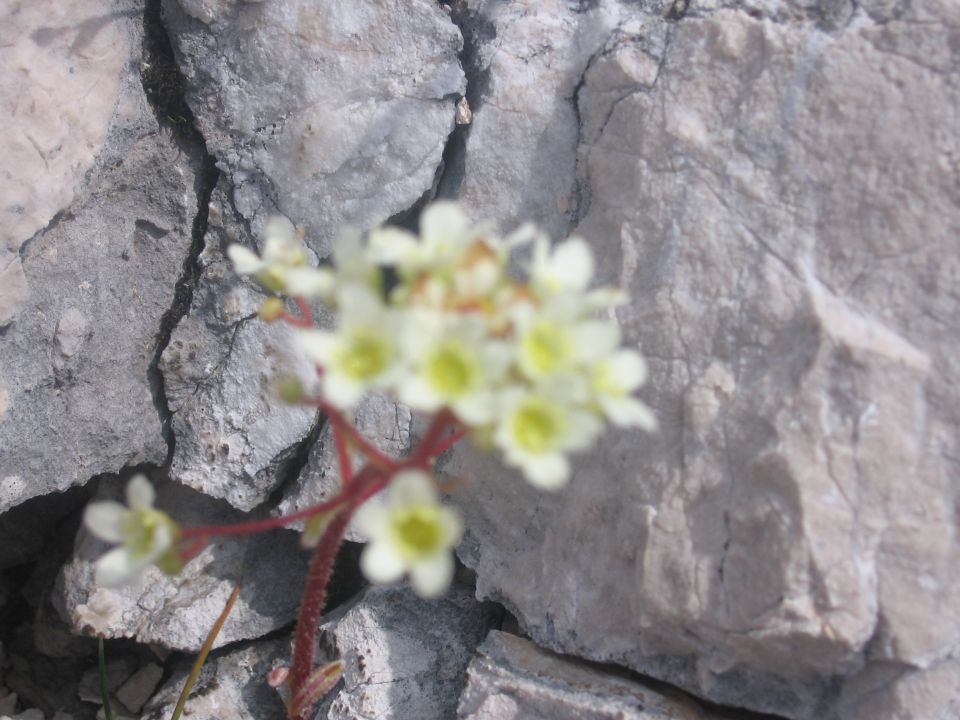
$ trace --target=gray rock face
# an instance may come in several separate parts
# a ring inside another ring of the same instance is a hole
[[[239,720],[287,720],[286,710],[277,691],[265,682],[268,674],[274,667],[289,661],[290,644],[288,639],[282,638],[242,644],[208,659],[187,702],[184,717],[188,716],[193,720],[221,720],[228,718]],[[141,720],[166,720],[170,718],[193,664],[193,659],[186,659],[177,665],[171,678],[148,703],[141,716]]]
[[[578,111],[575,100],[581,77],[592,55],[600,50],[630,9],[615,3],[577,3],[566,0],[523,0],[507,3],[490,0],[468,0],[459,4],[473,36],[473,73],[481,90],[472,107],[475,113],[466,144],[463,177],[457,197],[480,218],[495,218],[507,227],[531,220],[555,237],[565,237],[579,211],[581,200],[577,179]]]
[[[529,641],[494,629],[477,649],[477,654],[468,667],[466,688],[461,696],[457,717],[468,720],[577,720],[584,718],[619,720],[707,720],[715,716],[708,714],[694,702],[678,693],[676,698],[669,698],[637,682],[603,673],[583,663],[542,650]]]
[[[107,547],[84,531],[79,535],[74,560],[64,567],[59,580],[60,594],[56,601],[59,612],[72,625],[75,632],[112,638],[129,636],[143,643],[156,643],[172,649],[198,651],[238,581],[243,586],[237,601],[216,642],[216,647],[238,640],[256,638],[293,622],[298,611],[308,555],[300,549],[296,533],[280,530],[257,535],[216,538],[175,577],[168,577],[152,566],[139,584],[119,589],[107,589],[94,584],[92,563]],[[159,487],[157,504],[185,527],[207,524],[239,523],[245,517],[221,503],[173,482]]]
[[[237,209],[255,224],[278,210],[307,229],[307,239],[322,255],[329,251],[328,241],[345,222],[367,228],[410,206],[432,185],[446,140],[454,125],[455,103],[466,87],[457,58],[463,40],[449,18],[433,0],[402,0],[329,3],[319,7],[311,0],[282,0],[274,2],[209,2],[165,0],[164,9],[190,90],[187,98],[210,148],[234,182]]]
[[[376,718],[417,718],[423,720],[453,718],[459,694],[464,686],[466,669],[474,650],[499,618],[494,605],[475,601],[471,588],[455,584],[443,598],[431,601],[420,600],[408,587],[371,587],[354,604],[334,613],[324,625],[321,643],[328,645],[331,659],[339,657],[345,661],[343,685],[321,707],[318,716],[335,720],[372,720]]]
[[[833,34],[807,23],[760,21],[741,11],[718,11],[657,29],[657,21],[620,25],[589,64],[579,88],[579,178],[586,199],[577,231],[596,246],[602,279],[626,287],[634,300],[618,314],[628,339],[650,357],[652,378],[645,396],[657,410],[663,433],[658,437],[609,432],[596,452],[580,461],[570,489],[545,498],[477,453],[459,452],[448,469],[479,479],[462,500],[469,532],[460,556],[478,571],[478,594],[506,602],[539,644],[594,659],[619,663],[672,682],[715,701],[801,718],[864,717],[947,717],[959,694],[952,680],[960,634],[957,524],[958,350],[956,278],[960,269],[960,145],[955,132],[960,96],[953,36],[959,13],[953,3],[916,2],[899,17],[877,25],[863,12]],[[926,692],[926,707],[908,708],[913,692]],[[486,105],[475,112],[474,131],[482,126]],[[660,56],[654,38],[666,32]]]
[[[171,477],[208,495],[225,499],[238,508],[247,511],[267,500],[293,458],[297,444],[307,437],[318,415],[309,408],[288,405],[279,398],[275,385],[277,378],[288,372],[310,378],[314,373],[311,365],[293,348],[293,330],[286,323],[265,324],[256,314],[265,297],[255,286],[238,278],[223,253],[227,245],[236,242],[251,243],[242,219],[237,217],[229,198],[230,184],[222,179],[211,198],[205,247],[199,258],[201,273],[189,313],[179,322],[160,360],[175,441]]]
[[[30,298],[21,297],[0,339],[0,513],[33,496],[60,491],[100,473],[113,472],[128,464],[163,461],[167,451],[148,376],[163,315],[173,303],[174,287],[190,247],[191,224],[196,212],[194,184],[198,160],[159,128],[145,99],[134,64],[139,61],[140,31],[133,2],[123,13],[94,17],[90,3],[78,3],[79,15],[62,28],[46,13],[36,18],[24,3],[15,17],[37,23],[29,35],[42,49],[31,50],[45,57],[30,72],[67,73],[57,52],[76,57],[82,78],[34,109],[69,138],[44,181],[29,185],[1,183],[5,192],[27,192],[24,218],[13,226],[21,241],[74,195],[74,186],[90,164],[89,154],[99,149],[97,161],[78,194],[55,222],[20,248],[12,264],[22,266]],[[31,132],[48,133],[43,142],[56,144],[58,135],[28,114],[18,119]],[[1,303],[10,289],[7,262],[0,258]],[[105,117],[101,105],[108,106],[112,115],[108,139],[103,142]],[[125,71],[118,77],[114,54],[122,48]],[[33,165],[10,165],[5,155],[4,167],[40,173]],[[104,66],[98,66],[100,49],[106,53]],[[94,93],[81,97],[80,84]],[[86,113],[88,99],[97,109]]]

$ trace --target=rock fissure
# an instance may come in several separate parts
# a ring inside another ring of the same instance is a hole
[[[201,274],[199,259],[207,229],[210,198],[219,177],[216,160],[207,150],[206,143],[195,125],[192,113],[185,99],[182,75],[173,53],[172,45],[162,20],[161,0],[146,0],[143,21],[143,58],[141,78],[145,94],[161,128],[171,133],[181,151],[192,158],[197,168],[195,191],[197,206],[191,229],[191,243],[175,286],[172,304],[162,316],[148,373],[149,384],[160,419],[163,436],[168,448],[165,462],[169,465],[174,455],[175,437],[171,424],[171,412],[166,395],[164,376],[159,367],[161,357],[181,319],[189,312],[193,295]]]

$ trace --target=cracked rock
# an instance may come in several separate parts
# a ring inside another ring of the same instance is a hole
[[[480,95],[473,102],[473,122],[467,139],[463,175],[458,197],[476,218],[495,218],[507,228],[531,220],[555,237],[565,237],[580,210],[580,192],[577,182],[578,109],[575,100],[580,79],[590,60],[632,18],[635,25],[642,16],[634,9],[615,2],[589,3],[590,8],[580,13],[579,4],[563,0],[523,0],[506,4],[497,0],[467,0],[461,13],[466,35],[472,40],[471,91]]]
[[[370,587],[354,604],[337,611],[324,623],[321,643],[328,644],[331,659],[341,657],[345,663],[343,685],[321,707],[318,717],[333,720],[372,720],[376,718],[417,718],[421,720],[442,720],[454,716],[457,700],[464,685],[466,668],[475,649],[499,618],[499,611],[493,604],[476,602],[471,588],[456,583],[445,596],[435,600],[422,600],[406,587]]]
[[[194,720],[287,720],[287,713],[279,694],[267,684],[266,677],[274,667],[289,661],[290,639],[282,638],[241,644],[211,655],[202,670],[183,714]],[[172,676],[146,705],[141,716],[142,720],[166,720],[170,718],[193,664],[193,658],[186,658],[176,664]]]
[[[10,161],[18,149],[8,149],[3,167],[25,171],[24,184],[2,182],[3,191],[22,195],[23,217],[4,224],[8,254],[59,210],[60,214],[9,260],[0,259],[0,304],[9,300],[11,266],[20,265],[30,292],[19,297],[0,339],[0,513],[34,496],[62,490],[127,465],[164,462],[167,450],[148,377],[162,318],[173,301],[175,284],[191,245],[191,224],[197,210],[194,184],[202,149],[180,147],[168,133],[160,129],[146,100],[136,68],[140,58],[141,30],[137,3],[118,4],[115,14],[96,14],[92,3],[83,2],[37,14],[26,4],[16,4],[14,24],[3,28],[19,37],[14,44],[1,43],[4,53],[14,53],[10,68],[29,65],[30,92],[18,96],[24,104],[20,119],[48,150],[50,167]],[[75,68],[78,77],[61,83]],[[32,111],[25,98],[36,96]],[[45,180],[30,179],[41,172]]]
[[[113,590],[95,585],[92,564],[108,547],[84,531],[79,534],[74,559],[62,569],[57,607],[76,632],[112,638],[131,637],[143,643],[157,643],[168,648],[197,652],[238,582],[242,588],[232,612],[217,639],[215,647],[238,640],[256,638],[291,623],[297,615],[308,557],[299,547],[296,533],[284,529],[256,535],[216,538],[175,577],[167,577],[152,565],[138,584]],[[237,523],[245,516],[219,502],[172,482],[158,487],[158,505],[184,526]]]
[[[179,322],[160,360],[175,442],[170,474],[174,479],[214,497],[223,498],[241,510],[250,510],[266,501],[296,457],[297,445],[307,439],[317,418],[317,411],[284,403],[277,394],[276,381],[286,372],[309,378],[315,375],[312,364],[294,349],[294,330],[285,323],[265,324],[256,314],[265,297],[254,285],[239,278],[224,255],[226,246],[237,241],[250,244],[249,232],[231,206],[229,183],[222,178],[211,198],[206,245],[199,258],[200,276],[189,313]]]
[[[433,183],[447,138],[454,126],[457,100],[466,87],[457,57],[463,41],[457,29],[434,0],[363,0],[319,6],[310,0],[277,0],[269,2],[210,2],[194,0],[164,0],[165,21],[171,29],[189,90],[187,98],[211,150],[234,183],[236,208],[258,228],[265,216],[279,211],[307,230],[307,240],[322,255],[329,254],[329,240],[344,223],[366,228],[412,206]]]
[[[605,673],[580,661],[559,656],[539,648],[530,641],[493,629],[477,651],[467,670],[467,685],[460,699],[457,716],[463,720],[579,720],[586,717],[602,720],[709,720],[715,716],[706,712],[693,701],[679,693],[670,698],[636,681]]]
[[[461,502],[468,530],[460,555],[478,574],[478,595],[504,602],[539,645],[625,666],[670,682],[716,702],[799,718],[947,718],[958,701],[954,662],[960,641],[957,493],[960,350],[958,278],[960,271],[960,163],[958,58],[952,44],[959,15],[955,3],[918,1],[899,18],[875,25],[868,16],[832,34],[809,22],[777,23],[727,9],[670,24],[657,74],[627,47],[604,50],[591,63],[580,89],[579,181],[590,201],[575,231],[594,243],[601,280],[627,288],[633,300],[617,312],[628,342],[648,355],[652,378],[643,396],[656,410],[662,429],[657,437],[610,430],[594,454],[579,459],[569,489],[543,496],[490,458],[467,448],[456,452],[447,469],[477,479]],[[475,112],[474,133],[490,108],[483,104]],[[912,693],[928,693],[911,708]]]

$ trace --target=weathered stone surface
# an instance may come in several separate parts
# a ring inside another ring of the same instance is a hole
[[[112,638],[129,636],[143,643],[156,643],[172,649],[198,651],[237,583],[243,586],[231,614],[216,641],[217,647],[233,641],[258,637],[291,623],[297,615],[308,556],[299,547],[295,532],[281,530],[251,536],[216,538],[175,577],[168,577],[152,566],[138,584],[119,589],[102,588],[94,583],[92,562],[108,547],[84,531],[79,536],[74,559],[62,570],[57,608],[76,632]],[[159,486],[157,504],[184,526],[237,523],[245,517],[221,503],[175,483]],[[120,495],[118,485],[115,490],[110,496]]]
[[[620,720],[706,720],[712,717],[689,698],[672,698],[634,681],[604,673],[581,662],[545,651],[529,641],[494,629],[477,649],[477,654],[468,667],[466,688],[461,696],[457,716],[466,720],[571,720],[585,718]]]
[[[576,173],[578,133],[577,109],[574,100],[577,84],[590,58],[615,28],[622,8],[617,4],[593,3],[581,14],[580,4],[563,0],[523,0],[506,4],[495,0],[471,0],[455,4],[473,46],[470,70],[480,88],[472,104],[474,116],[467,140],[463,174],[457,195],[480,218],[495,218],[507,227],[531,220],[555,236],[565,236],[578,210],[579,198]]]
[[[238,277],[223,254],[229,243],[250,243],[249,233],[230,203],[230,185],[222,178],[211,198],[205,247],[199,257],[200,276],[189,313],[179,322],[160,360],[175,442],[170,475],[178,481],[214,497],[224,498],[236,507],[246,511],[264,502],[283,476],[283,471],[295,457],[296,445],[306,438],[317,419],[317,411],[284,403],[276,393],[276,379],[288,372],[310,378],[315,374],[311,365],[294,349],[292,328],[285,323],[265,324],[256,314],[265,297],[253,284]]]
[[[433,0],[399,0],[317,4],[309,0],[283,0],[272,2],[208,2],[165,0],[166,23],[172,30],[189,90],[187,97],[212,152],[234,183],[237,208],[258,227],[264,216],[279,211],[307,229],[307,240],[323,255],[329,251],[328,241],[345,222],[367,228],[409,207],[431,187],[447,137],[454,125],[455,103],[466,87],[457,57],[463,41],[449,18]]]
[[[13,0],[4,4],[0,41],[0,94],[5,131],[0,141],[0,326],[7,325],[29,293],[18,252],[24,242],[48,224],[56,213],[70,205],[103,144],[120,94],[123,68],[136,41],[130,30],[130,21],[121,4],[106,6],[97,0],[50,4]]]
[[[341,488],[340,467],[331,424],[326,422],[311,450],[306,464],[275,510],[275,514],[289,514],[333,498]],[[383,395],[370,394],[354,409],[354,423],[360,432],[381,450],[394,457],[401,457],[410,450],[412,417],[409,408],[394,402]],[[361,542],[366,539],[350,528],[346,536],[349,540]],[[353,453],[353,468],[357,469],[363,466],[363,458],[359,454]],[[291,526],[301,529],[305,523],[301,522]]]
[[[135,3],[113,15],[93,15],[86,2],[90,16],[79,26],[62,27],[39,18],[33,36],[91,55],[79,65],[96,66],[101,48],[109,68],[116,47],[124,48],[125,70],[116,107],[96,88],[90,118],[100,117],[100,103],[111,103],[111,130],[82,191],[54,224],[20,249],[19,257],[31,293],[0,339],[0,512],[34,496],[61,490],[132,463],[162,462],[167,452],[148,377],[163,314],[172,304],[174,287],[190,247],[191,224],[197,209],[194,188],[196,158],[159,128],[146,101],[136,70],[140,55],[140,32]],[[99,146],[100,131],[83,120],[76,133],[82,148],[63,153],[85,158]],[[72,133],[71,115],[87,115],[82,104],[61,114],[59,94],[43,109],[65,133]],[[35,203],[31,228],[49,216],[52,207],[71,197],[72,191]],[[81,83],[85,91],[115,82],[91,69],[93,74]],[[83,173],[87,161],[74,158],[62,174]],[[74,85],[64,87],[64,97],[70,99]],[[53,131],[43,144],[58,142]]]
[[[353,604],[332,614],[323,627],[322,643],[328,646],[331,659],[339,657],[345,661],[344,684],[321,706],[318,716],[332,720],[372,720],[376,718],[417,718],[421,720],[453,718],[459,694],[464,686],[466,668],[475,649],[499,618],[494,605],[474,600],[472,588],[455,584],[443,598],[430,601],[421,600],[410,589],[401,587],[371,587]]]
[[[279,694],[266,683],[266,676],[275,666],[289,662],[290,639],[284,638],[247,643],[210,657],[201,672],[184,714],[194,720],[221,720],[228,718],[239,720],[287,720],[287,714]],[[178,663],[169,680],[148,703],[141,716],[142,720],[166,720],[170,718],[193,664],[193,659],[187,658]]]
[[[899,17],[877,25],[865,14],[832,34],[808,22],[778,23],[724,10],[669,25],[663,57],[656,55],[655,28],[632,35],[624,25],[590,64],[580,88],[579,180],[589,199],[576,232],[592,240],[600,258],[600,279],[629,288],[633,301],[618,313],[628,339],[650,357],[652,380],[646,394],[663,425],[657,438],[611,431],[593,455],[581,460],[569,490],[546,498],[475,452],[459,452],[448,469],[479,479],[462,500],[469,530],[460,555],[478,571],[478,594],[507,603],[539,644],[594,659],[624,664],[723,703],[818,720],[845,715],[843,708],[870,707],[863,717],[945,718],[959,691],[948,682],[960,635],[957,523],[958,342],[956,278],[960,272],[960,144],[954,131],[960,106],[955,3],[915,2]],[[905,676],[875,698],[866,696],[880,667]],[[929,687],[930,707],[909,701]],[[489,107],[476,110],[474,131]]]

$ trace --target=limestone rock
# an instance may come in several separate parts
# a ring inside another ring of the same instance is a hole
[[[238,581],[243,586],[232,612],[216,641],[216,647],[238,640],[256,638],[291,623],[297,615],[308,556],[299,547],[295,532],[280,530],[262,534],[237,537],[215,538],[178,576],[168,577],[152,566],[138,584],[114,590],[95,585],[92,564],[108,547],[84,531],[79,536],[74,560],[63,568],[58,610],[77,632],[111,638],[132,637],[143,643],[155,643],[174,649],[197,652]],[[245,516],[219,502],[172,482],[158,487],[157,506],[169,512],[183,527],[241,522]]]
[[[454,127],[455,105],[466,84],[456,56],[463,42],[455,26],[434,0],[399,0],[317,4],[311,0],[283,0],[255,3],[164,0],[165,20],[171,29],[189,90],[187,99],[212,152],[234,183],[237,209],[258,228],[264,216],[279,211],[307,229],[307,240],[322,254],[329,253],[328,241],[344,223],[368,228],[409,207],[432,186],[447,137]]]
[[[402,587],[371,587],[353,604],[334,613],[324,624],[321,642],[328,645],[331,658],[340,657],[345,663],[343,686],[322,705],[318,716],[336,720],[371,720],[375,718],[417,718],[421,720],[453,718],[458,697],[464,685],[466,668],[476,647],[499,618],[495,606],[474,600],[472,588],[455,584],[443,598],[429,601],[418,598],[410,589]]]
[[[266,324],[256,314],[266,295],[236,275],[223,253],[230,243],[251,243],[245,224],[232,208],[229,183],[221,179],[211,198],[205,247],[199,257],[200,275],[190,310],[173,332],[160,361],[175,442],[170,475],[178,481],[214,497],[224,498],[243,511],[265,502],[295,457],[298,444],[306,439],[317,419],[317,411],[284,403],[277,394],[276,381],[284,372],[313,377],[313,366],[294,348],[292,327],[284,323]]]
[[[3,157],[3,167],[25,171],[37,198],[21,200],[28,205],[22,221],[4,223],[5,233],[15,225],[18,238],[47,221],[52,213],[74,195],[73,185],[88,168],[91,152],[100,151],[81,191],[50,226],[19,249],[18,259],[30,290],[0,339],[0,513],[34,496],[62,490],[127,465],[163,461],[167,451],[149,378],[162,318],[173,302],[174,288],[190,248],[191,225],[197,210],[194,187],[201,149],[182,146],[158,126],[144,95],[135,64],[139,62],[140,28],[135,5],[115,14],[94,14],[94,3],[75,3],[79,14],[63,26],[58,24],[63,7],[36,17],[29,3],[15,3],[20,21],[37,23],[31,31],[14,24],[43,57],[31,72],[53,74],[36,78],[37,111],[51,127],[24,116],[22,121],[37,131],[44,154],[63,154],[50,170],[49,189],[30,175],[33,166]],[[67,74],[73,66],[81,75],[41,102],[44,86]],[[118,51],[127,69],[119,81],[110,74]],[[112,114],[107,142],[102,141],[105,105]],[[4,191],[19,192],[20,185],[3,182]],[[7,136],[21,138],[25,135],[13,129]]]
[[[15,0],[5,3],[0,38],[0,91],[5,129],[0,144],[0,326],[8,324],[27,295],[27,283],[17,254],[22,244],[49,223],[56,214],[70,205],[103,145],[120,95],[124,67],[136,42],[129,19],[120,11],[105,13],[103,3],[95,0],[48,4]]]
[[[200,674],[184,714],[194,720],[287,720],[286,711],[278,693],[266,683],[266,677],[274,667],[289,661],[290,643],[287,637],[237,645],[219,654],[211,655]],[[172,676],[148,703],[141,716],[142,720],[166,720],[170,718],[193,663],[193,658],[185,658],[176,665]]]
[[[275,510],[275,514],[289,514],[333,498],[341,488],[340,468],[331,424],[327,422],[323,427],[316,442],[310,451],[307,462],[296,481],[285,494]],[[409,408],[396,403],[382,395],[370,394],[354,410],[354,423],[358,430],[381,450],[394,457],[404,456],[410,450],[412,417]],[[353,541],[366,540],[353,530],[348,528],[346,538]],[[363,458],[355,453],[353,459],[354,470],[363,466]],[[302,528],[305,523],[301,522],[291,527]]]
[[[955,508],[960,409],[956,278],[960,272],[960,168],[958,59],[952,38],[959,16],[956,4],[926,0],[880,25],[864,14],[832,34],[808,22],[777,23],[729,9],[668,25],[660,57],[650,36],[662,30],[620,25],[589,65],[580,88],[579,180],[588,200],[577,229],[598,251],[600,280],[628,288],[633,301],[617,313],[629,341],[650,357],[651,382],[644,394],[662,421],[659,437],[610,431],[594,454],[580,459],[569,488],[555,497],[538,494],[496,462],[468,449],[457,452],[447,469],[478,479],[462,500],[468,531],[460,556],[478,572],[478,594],[504,602],[540,645],[637,669],[717,702],[802,718],[843,718],[843,707],[871,707],[865,718],[946,717],[959,692],[948,681],[960,638],[960,549]],[[885,690],[889,704],[866,696],[882,668],[905,677]],[[906,699],[927,686],[939,710],[911,710]],[[475,112],[475,132],[489,106]]]
[[[478,219],[495,218],[507,227],[531,220],[556,236],[568,233],[579,202],[576,175],[578,131],[577,110],[574,100],[577,84],[592,53],[601,45],[616,26],[621,9],[619,5],[591,3],[582,14],[577,4],[562,0],[523,0],[506,4],[494,0],[473,0],[460,4],[464,25],[473,46],[471,73],[476,77],[477,98],[470,98],[474,117],[467,139],[462,180],[456,194]]]
[[[706,720],[714,716],[707,713],[692,700],[677,693],[675,697],[668,697],[638,682],[602,672],[586,664],[542,650],[530,641],[492,629],[468,667],[466,688],[461,696],[457,717],[468,720],[578,720],[584,717],[615,720]]]

